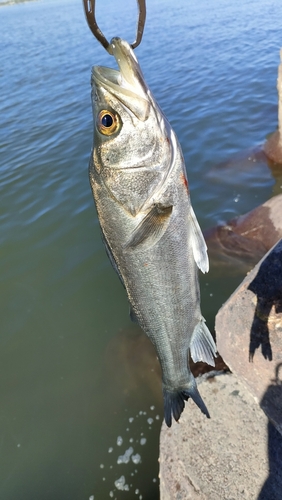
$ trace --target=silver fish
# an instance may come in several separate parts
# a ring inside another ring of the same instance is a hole
[[[89,168],[91,186],[107,253],[125,288],[129,299],[131,319],[139,324],[155,346],[162,370],[165,422],[170,427],[172,422],[172,415],[177,422],[190,396],[208,418],[208,411],[199,393],[188,363],[189,350],[194,361],[204,361],[214,366],[216,346],[201,314],[198,275],[198,267],[205,273],[209,269],[206,244],[191,205],[184,161],[180,146],[173,130],[155,100],[145,81],[135,54],[127,42],[119,38],[112,38],[111,49],[119,67],[119,71],[103,67],[94,67],[92,71],[92,97],[94,120],[94,145]]]

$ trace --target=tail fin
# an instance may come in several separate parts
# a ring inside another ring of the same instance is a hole
[[[184,409],[185,403],[184,401],[188,401],[190,396],[203,413],[209,418],[211,418],[205,404],[201,397],[196,385],[195,381],[193,380],[194,384],[189,388],[185,388],[185,387],[173,390],[169,390],[163,387],[164,407],[164,416],[167,427],[171,427],[172,421],[172,414],[176,421],[178,421]]]

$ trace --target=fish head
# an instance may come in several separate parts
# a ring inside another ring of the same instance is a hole
[[[92,71],[92,98],[94,121],[94,165],[96,170],[100,172],[104,169],[129,169],[141,167],[146,168],[158,168],[166,163],[166,159],[169,155],[169,125],[153,97],[145,81],[137,59],[130,45],[125,41],[119,38],[112,38],[110,47],[120,70],[116,70],[101,66],[95,66]]]

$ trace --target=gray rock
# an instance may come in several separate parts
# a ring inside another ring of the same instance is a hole
[[[258,207],[244,215],[231,220],[226,224],[205,230],[204,234],[207,244],[210,258],[213,264],[217,264],[224,273],[227,265],[233,273],[238,273],[238,265],[249,270],[282,238],[282,193],[270,199]]]
[[[278,430],[282,433],[282,390],[279,380],[278,370],[282,361],[282,239],[255,267],[247,276],[217,314],[215,327],[218,351],[231,370],[244,382],[266,413]]]
[[[282,482],[282,437],[271,424],[252,396],[234,374],[226,374],[203,381],[199,389],[211,415],[210,421],[203,415],[192,401],[187,403],[179,424],[174,422],[170,430],[163,424],[160,441],[160,500],[281,500]]]

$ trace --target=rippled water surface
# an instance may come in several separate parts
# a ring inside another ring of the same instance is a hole
[[[93,64],[113,65],[114,61],[94,39],[85,22],[81,1],[77,0],[40,0],[0,8],[1,77],[0,180],[1,259],[0,288],[1,331],[0,340],[0,498],[7,500],[86,500],[116,498],[156,500],[158,496],[158,443],[162,414],[162,400],[159,368],[151,346],[139,329],[130,323],[125,293],[108,261],[101,241],[87,173],[92,140],[92,122],[90,92],[90,71]],[[136,52],[147,80],[178,135],[185,156],[193,204],[202,227],[206,228],[246,212],[281,191],[282,176],[276,172],[276,179],[265,162],[251,159],[249,151],[260,145],[277,126],[277,97],[276,84],[281,38],[282,4],[280,0],[194,1],[147,0],[147,22],[143,42]],[[100,24],[109,37],[116,35],[133,40],[136,20],[135,1],[97,1]],[[241,279],[239,274],[227,279],[213,266],[209,275],[201,278],[203,314],[212,330],[216,311]]]

